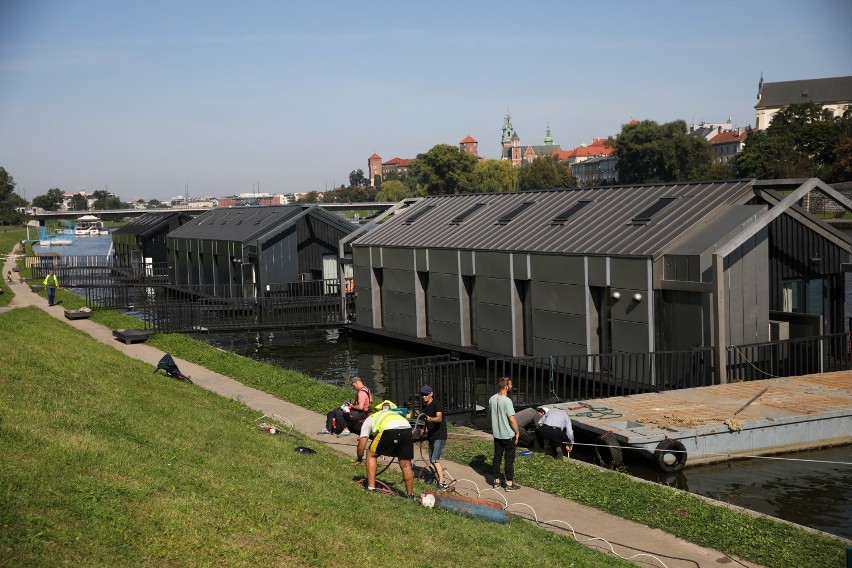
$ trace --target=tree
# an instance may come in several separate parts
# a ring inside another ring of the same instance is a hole
[[[83,211],[88,209],[88,202],[85,196],[80,193],[75,193],[71,198],[69,204],[69,209],[75,211]]]
[[[383,202],[397,202],[410,197],[414,197],[414,193],[405,184],[398,180],[390,180],[384,182],[381,187],[376,196],[376,201]]]
[[[832,112],[814,103],[807,103],[787,106],[775,114],[768,128],[764,131],[750,133],[736,163],[738,176],[766,179],[818,177],[830,183],[851,179],[845,164],[848,154],[849,141],[852,137],[852,113],[848,108],[842,117],[835,117]]]
[[[52,188],[44,195],[33,197],[32,205],[35,207],[39,207],[48,211],[58,211],[60,208],[64,200],[64,194],[59,188]]]
[[[152,199],[148,201],[147,206],[149,208],[159,208],[163,206],[163,205],[159,200],[155,199]]]
[[[409,186],[414,189],[418,195],[431,195],[454,194],[475,191],[475,182],[474,169],[477,159],[454,145],[438,144],[424,154],[419,154],[409,169],[408,176]]]
[[[653,121],[646,120],[636,123],[624,125],[621,132],[613,141],[614,149],[613,154],[617,161],[619,182],[623,184],[637,184],[696,180],[702,170],[712,163],[712,150],[710,145],[705,139],[688,134],[685,121],[679,120],[660,125]]]
[[[363,187],[369,185],[369,180],[366,178],[362,169],[358,169],[350,172],[349,176],[350,186],[353,187]]]
[[[117,197],[105,190],[98,190],[93,192],[92,196],[96,199],[93,204],[93,209],[98,210],[105,210],[126,208],[129,206],[124,203]]]
[[[576,187],[576,180],[567,168],[559,164],[555,157],[541,156],[536,158],[530,163],[521,166],[518,175],[519,188],[523,191],[528,190]]]
[[[8,225],[16,225],[22,223],[25,215],[17,209],[27,207],[28,202],[14,192],[16,185],[12,176],[2,167],[0,167],[0,223]]]
[[[476,164],[474,168],[475,184],[475,191],[480,192],[513,192],[518,190],[518,174],[519,168],[515,167],[509,160],[482,160]]]

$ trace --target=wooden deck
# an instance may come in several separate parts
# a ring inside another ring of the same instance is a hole
[[[735,383],[662,392],[556,404],[571,415],[575,431],[599,436],[608,434],[624,448],[633,448],[653,460],[658,446],[666,439],[680,442],[685,448],[689,465],[726,460],[739,457],[774,454],[796,450],[852,443],[852,370],[812,375]]]

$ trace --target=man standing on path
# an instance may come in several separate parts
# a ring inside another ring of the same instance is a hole
[[[43,281],[43,285],[47,287],[48,301],[48,306],[53,306],[55,302],[55,296],[56,290],[59,286],[58,277],[55,275],[54,270],[49,270],[48,274]]]
[[[435,469],[439,490],[447,490],[447,485],[444,479],[444,471],[440,460],[442,452],[447,440],[448,435],[446,423],[443,414],[443,404],[435,399],[432,387],[425,384],[420,390],[426,425],[429,457],[429,461]]]
[[[493,486],[500,485],[500,466],[505,454],[505,491],[512,491],[520,489],[519,485],[514,482],[514,464],[517,445],[520,433],[516,418],[513,404],[508,394],[512,387],[512,379],[503,376],[497,383],[498,392],[490,398],[488,410],[490,415],[494,440],[494,453],[492,462]]]

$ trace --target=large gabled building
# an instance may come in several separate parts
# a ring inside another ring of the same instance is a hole
[[[287,293],[287,283],[338,277],[338,247],[341,239],[355,230],[356,226],[316,205],[296,205],[212,209],[167,235],[168,263],[177,286],[196,289],[212,297],[254,297]]]
[[[816,188],[852,208],[848,201],[818,180],[767,183],[750,180],[736,181],[428,197],[353,242],[357,320],[360,330],[503,356],[593,355],[599,353],[643,353],[750,344],[770,340],[771,322],[791,322],[789,334],[843,332],[845,292],[841,265],[850,261],[851,239],[797,207],[797,201]],[[774,188],[792,193],[783,198]]]
[[[835,116],[841,116],[852,103],[852,76],[776,82],[764,82],[761,75],[757,96],[755,130],[765,130],[771,122],[773,116],[782,109],[794,104],[815,103],[833,112]]]

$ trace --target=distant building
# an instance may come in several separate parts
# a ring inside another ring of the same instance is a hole
[[[718,133],[709,139],[714,155],[715,162],[727,163],[732,160],[743,150],[747,136],[747,131],[744,127],[730,131],[725,131]]]
[[[559,150],[555,155],[559,161],[567,162],[572,167],[579,163],[593,158],[610,156],[613,152],[613,148],[606,145],[606,139],[602,138],[597,138],[587,145],[582,145],[570,150]]]
[[[407,175],[409,167],[416,159],[408,159],[396,157],[381,164],[382,177],[384,178],[391,174],[396,174],[403,177]]]
[[[382,159],[376,152],[368,158],[368,167],[369,183],[371,187],[375,187],[380,184],[380,180],[383,174],[382,169]]]
[[[553,154],[562,150],[558,144],[554,144],[551,134],[549,124],[547,126],[545,137],[542,145],[530,145],[522,146],[520,138],[514,129],[511,123],[511,116],[507,113],[504,117],[504,121],[502,129],[501,148],[502,146],[501,160],[510,161],[513,165],[518,166],[532,162],[537,157],[555,155]]]
[[[835,116],[841,116],[852,103],[852,76],[777,82],[764,82],[761,75],[757,96],[755,130],[765,130],[769,125],[773,117],[778,111],[791,105],[812,102],[832,111]]]
[[[469,135],[459,142],[459,146],[462,151],[479,159],[478,150],[478,141]]]
[[[192,220],[193,216],[178,210],[173,212],[163,213],[147,213],[131,221],[113,232],[112,237],[115,257],[129,262],[167,263],[166,242],[166,235],[173,230]]]
[[[336,272],[339,241],[357,227],[316,205],[287,205],[289,206],[220,208],[206,212],[169,233],[166,240],[169,269],[174,276],[175,284],[218,297],[251,297],[288,294],[287,284],[295,281],[322,280],[330,272]]]
[[[617,160],[612,155],[607,156],[598,156],[576,163],[572,167],[572,172],[577,180],[579,187],[595,186],[616,183],[618,178],[617,167]]]

